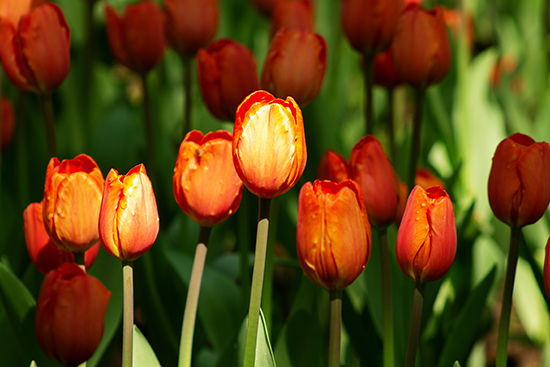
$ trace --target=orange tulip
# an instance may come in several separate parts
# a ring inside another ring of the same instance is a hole
[[[403,273],[418,282],[424,283],[437,280],[444,276],[452,265],[456,252],[457,241],[455,220],[452,203],[447,193],[438,185],[425,190],[417,185],[409,196],[398,232],[396,243],[396,253],[397,261]]]
[[[180,147],[174,172],[173,181],[174,196],[182,210],[201,226],[211,227],[225,220],[237,210],[242,196],[242,182],[236,172],[231,153],[233,137],[231,133],[222,130],[208,133],[205,137],[200,131],[193,130],[187,134]]]
[[[108,5],[105,6],[105,14],[106,28],[110,49],[117,61],[134,71],[141,74],[145,74],[157,65],[163,58],[165,49],[164,20],[164,16],[160,7],[152,1],[143,1],[135,4],[129,5],[125,8],[124,15],[121,17],[114,8]]]
[[[426,168],[422,167],[418,167],[416,173],[415,180],[415,184],[420,186],[425,189],[434,186],[441,186],[441,188],[445,190],[445,183],[432,172]]]
[[[314,24],[313,7],[311,0],[278,0],[275,5],[272,16],[271,31],[272,38],[281,28],[285,28],[289,30],[294,29],[304,29],[309,31],[313,31]]]
[[[540,219],[546,210],[550,202],[550,146],[545,142],[536,143],[533,139],[526,135],[516,133],[505,139],[498,146],[494,155],[488,183],[488,192],[489,202],[495,216],[503,222],[514,227],[521,227],[534,223]]]
[[[395,67],[393,59],[393,52],[391,48],[386,51],[377,54],[374,60],[374,83],[382,86],[386,88],[394,88],[404,83],[403,82]]]
[[[168,43],[176,52],[182,56],[193,56],[201,48],[206,46],[212,39],[216,33],[218,25],[219,12],[218,11],[217,0],[165,0],[166,16],[166,26],[165,30]]]
[[[3,152],[10,145],[13,138],[15,127],[15,115],[13,107],[8,98],[2,97],[0,109],[1,109],[1,119],[0,134],[1,132],[0,148]]]
[[[351,180],[347,180],[340,183],[316,180],[313,184],[309,181],[303,186],[300,192],[298,206],[297,243],[297,253],[301,266],[308,278],[318,285],[328,290],[345,288],[349,285],[362,273],[369,259],[371,246],[371,231],[367,213],[364,207],[361,191],[357,183]]]
[[[300,106],[305,106],[313,100],[320,91],[326,70],[327,60],[327,46],[324,37],[306,30],[300,29],[289,30],[281,29],[274,37],[269,48],[262,72],[261,81],[262,88],[271,92],[276,96],[282,98],[291,95]]]
[[[549,238],[546,245],[545,252],[545,257],[543,273],[544,282],[546,294],[550,299],[550,236]]]
[[[81,154],[73,159],[60,161],[55,157],[50,160],[46,174],[43,206],[44,226],[51,239],[62,249],[72,252],[82,252],[87,250],[99,240],[98,227],[97,227],[104,180],[101,172],[95,161],[87,155]]]
[[[430,11],[425,10],[420,4],[409,4],[400,16],[392,46],[395,67],[404,82],[409,84],[415,88],[423,89],[440,82],[446,77],[451,65],[451,50],[445,22],[441,8],[437,7]]]
[[[246,187],[254,194],[261,198],[272,198],[288,191],[297,183],[305,168],[307,157],[302,111],[291,96],[285,100],[277,99],[266,91],[257,91],[248,96],[237,108],[236,119],[234,130],[232,151],[236,171]]]
[[[36,337],[41,348],[49,358],[65,366],[76,366],[88,360],[94,353],[102,339],[104,327],[104,318],[111,293],[99,280],[87,274],[74,263],[65,263],[47,274],[41,287],[36,306],[35,329]]]
[[[234,121],[236,109],[242,100],[251,93],[259,89],[259,82],[256,61],[251,51],[245,46],[231,39],[224,38],[212,43],[206,50],[202,49],[197,52],[197,67],[202,97],[209,110],[216,118],[226,121]]]
[[[3,18],[10,22],[16,28],[21,16],[22,16],[30,11],[30,10],[47,2],[49,0],[4,0],[0,2],[0,18]]]
[[[357,182],[361,188],[367,212],[372,225],[379,228],[385,228],[394,222],[399,202],[398,183],[396,174],[379,141],[373,135],[368,135],[364,137],[353,147],[350,158],[350,166],[351,178]]]
[[[67,262],[74,262],[74,255],[56,246],[47,233],[43,223],[43,209],[42,202],[30,204],[25,210],[23,214],[24,218],[24,227],[26,244],[28,252],[32,262],[41,273],[45,274],[49,271],[56,268],[60,265]],[[85,252],[85,263],[86,269],[90,268],[94,262],[99,251],[99,242]]]
[[[339,182],[350,179],[349,169],[348,164],[344,157],[333,151],[327,150],[321,158],[317,173],[317,179],[322,180],[328,180],[336,182]]]
[[[151,182],[146,172],[144,165],[141,164],[131,169],[126,175],[119,175],[115,169],[111,169],[106,179],[101,204],[101,210],[99,216],[99,234],[103,245],[109,254],[123,261],[134,261],[148,251],[156,240],[159,230],[159,219],[156,201]]]
[[[22,90],[38,93],[51,93],[63,82],[69,70],[70,64],[70,30],[60,7],[52,3],[46,3],[23,15],[18,23],[14,24],[9,20],[0,17],[0,55],[5,72],[12,83]]]

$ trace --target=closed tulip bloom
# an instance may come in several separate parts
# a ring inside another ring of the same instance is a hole
[[[322,180],[328,180],[336,182],[339,182],[350,179],[349,168],[348,164],[344,157],[335,152],[331,150],[327,150],[321,158],[317,173],[317,179]]]
[[[43,213],[42,202],[30,204],[24,211],[24,230],[27,249],[32,262],[42,274],[46,274],[47,272],[56,268],[60,265],[67,262],[74,262],[74,257],[73,253],[63,250],[54,244],[45,229],[43,222]],[[86,269],[90,268],[94,262],[99,251],[99,242],[85,252],[85,263]]]
[[[74,263],[65,263],[48,273],[43,281],[37,301],[35,321],[35,331],[38,342],[45,354],[51,359],[65,366],[76,366],[90,359],[96,350],[103,336],[105,314],[111,294],[98,279],[87,274]]]
[[[168,43],[176,52],[182,56],[193,56],[201,48],[205,47],[212,39],[216,33],[218,26],[219,11],[218,11],[217,0],[165,0],[166,22],[165,32]]]
[[[306,30],[300,29],[289,30],[281,29],[275,36],[272,41],[262,70],[261,83],[262,88],[269,91],[279,98],[290,96],[301,106],[305,106],[313,100],[320,91],[326,70],[327,60],[327,46],[324,37]]]
[[[21,17],[19,22],[15,25],[6,19],[0,18],[0,56],[6,74],[13,84],[25,91],[44,94],[53,92],[63,82],[70,68],[70,30],[60,7],[52,3],[47,3],[38,7]]]
[[[144,165],[141,164],[131,169],[126,175],[120,175],[115,169],[111,169],[106,179],[103,194],[99,219],[99,232],[102,244],[109,254],[123,261],[134,261],[148,251],[156,240],[159,230],[159,219],[156,201],[151,182],[146,172]]]
[[[10,145],[13,138],[15,127],[15,115],[12,103],[6,98],[2,96],[0,108],[1,118],[0,134],[1,133],[0,148],[3,152]]]
[[[307,182],[300,191],[298,206],[297,243],[297,253],[301,266],[308,278],[318,285],[328,290],[343,289],[349,285],[362,273],[369,259],[371,247],[371,232],[368,217],[363,204],[361,190],[355,181],[349,180],[339,183],[317,180],[313,183]]]
[[[351,178],[357,182],[361,188],[367,212],[372,225],[378,228],[385,228],[394,222],[399,202],[398,183],[396,174],[379,141],[373,135],[368,135],[364,137],[353,147],[350,158],[350,163]]]
[[[102,174],[95,161],[87,155],[81,154],[73,159],[60,161],[55,157],[50,160],[47,170],[44,192],[43,208],[44,224],[47,232],[56,245],[67,251],[74,252],[84,252],[96,243],[99,239],[97,226],[104,182]]]
[[[389,48],[392,42],[399,16],[404,6],[403,0],[341,0],[341,21],[344,33],[352,46],[355,50],[364,55],[370,57]]]
[[[280,28],[285,28],[289,30],[294,29],[304,29],[309,31],[313,31],[314,24],[313,5],[311,0],[278,0],[275,5],[272,16],[271,31],[271,36],[275,35]]]
[[[285,100],[277,99],[269,93],[264,91],[257,91],[248,96],[237,108],[236,120],[234,128],[232,152],[236,171],[246,187],[254,194],[261,198],[272,198],[288,191],[297,183],[305,168],[307,157],[302,111],[291,96]]]
[[[164,16],[162,11],[158,5],[152,1],[143,1],[135,4],[129,5],[125,8],[124,15],[120,16],[114,8],[108,5],[105,6],[105,12],[106,30],[111,51],[118,62],[138,73],[143,74],[147,73],[161,61],[164,55],[165,47],[164,22]]]
[[[201,226],[206,227],[211,227],[225,220],[237,210],[242,196],[242,182],[237,174],[233,163],[232,152],[232,145],[233,137],[231,133],[222,130],[208,133],[205,137],[200,131],[195,130],[188,133],[180,146],[178,157],[174,171],[173,182],[174,196],[182,210]]]
[[[545,142],[537,143],[527,135],[516,133],[505,139],[499,144],[494,154],[488,184],[488,196],[490,205],[496,217],[503,222],[513,227],[522,227],[534,223],[540,219],[548,207],[550,200],[550,146]]]
[[[434,186],[441,186],[441,188],[445,190],[445,183],[431,171],[424,167],[418,167],[416,173],[415,180],[415,184],[420,186],[425,189]]]
[[[377,54],[374,59],[374,83],[383,87],[391,89],[403,84],[403,82],[395,67],[393,59],[393,52],[391,48],[386,51]]]
[[[417,4],[410,4],[400,16],[392,46],[395,67],[404,82],[409,84],[415,88],[423,89],[442,81],[448,73],[451,63],[451,50],[445,22],[441,8],[437,7],[430,11]]]
[[[549,238],[546,245],[545,252],[545,257],[543,273],[545,289],[547,297],[550,298],[550,236]]]
[[[457,241],[455,220],[452,203],[447,193],[438,185],[425,190],[417,185],[409,196],[398,232],[396,243],[396,253],[397,261],[403,273],[418,282],[424,283],[437,280],[443,277],[452,265],[456,252]]]
[[[246,96],[259,89],[259,81],[256,61],[251,51],[245,46],[231,39],[225,38],[212,43],[206,50],[202,49],[197,52],[197,66],[201,92],[204,101],[210,112],[217,118],[223,121],[234,121],[236,109]]]

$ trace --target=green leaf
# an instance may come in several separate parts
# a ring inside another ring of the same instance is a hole
[[[133,330],[133,367],[161,367],[161,366],[154,352],[149,343],[145,337],[136,325],[134,325]]]
[[[459,362],[458,361],[455,361],[454,365],[453,363],[453,367],[461,367]]]
[[[35,361],[33,361],[35,360],[31,361],[30,367],[37,367],[37,365]]]
[[[257,339],[255,360],[254,367],[276,367],[275,357],[274,357],[263,312],[260,308],[260,322],[258,330]],[[246,317],[241,326],[241,328],[238,339],[239,345],[239,365],[242,365],[244,361],[244,355],[246,340],[246,335],[248,320]]]

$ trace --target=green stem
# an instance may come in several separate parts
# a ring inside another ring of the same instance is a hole
[[[260,198],[259,205],[259,217],[257,231],[255,254],[251,291],[248,319],[245,347],[244,360],[244,367],[253,367],[255,363],[255,357],[257,337],[259,321],[259,314],[261,302],[266,258],[269,223],[269,215],[270,199]]]
[[[387,109],[388,107],[388,132],[390,143],[390,156],[393,167],[397,167],[397,155],[395,137],[394,114],[394,88],[387,88],[388,104]]]
[[[191,129],[192,102],[192,95],[191,97],[192,87],[192,73],[193,57],[184,57],[183,60],[183,65],[184,69],[183,72],[184,94],[184,121],[183,138]]]
[[[372,135],[374,130],[373,102],[373,84],[374,61],[374,57],[369,55],[364,55],[364,63],[365,85],[365,93],[366,99],[365,108],[365,112],[366,134]]]
[[[507,262],[503,295],[502,305],[499,324],[497,348],[496,365],[498,367],[506,367],[507,363],[507,347],[512,303],[512,299],[516,268],[518,260],[521,234],[521,228],[517,227],[511,227],[511,235],[509,252]]]
[[[146,77],[147,74],[142,74],[141,76],[143,91],[144,116],[145,130],[145,136],[147,147],[147,155],[148,167],[150,172],[150,176],[156,177],[155,172],[155,152],[153,130],[153,126],[151,110],[150,97],[147,84]]]
[[[409,164],[409,168],[407,180],[408,189],[411,190],[414,188],[415,182],[416,172],[421,145],[421,131],[423,115],[423,109],[425,90],[421,89],[417,89],[416,92],[415,111],[413,123],[413,134],[411,146],[411,151]]]
[[[48,153],[50,158],[57,156],[57,145],[55,132],[55,128],[53,107],[52,98],[51,94],[40,94],[39,99],[42,111],[44,118],[46,130],[46,134]]]
[[[414,367],[415,365],[418,342],[420,332],[420,328],[425,284],[420,282],[416,282],[414,291],[413,302],[410,325],[407,348],[405,364],[405,367]]]
[[[85,259],[85,252],[81,252],[75,253],[77,252],[73,253],[73,254],[75,262],[80,268],[86,272]]]
[[[329,290],[330,298],[330,312],[329,335],[328,360],[328,367],[340,367],[340,351],[341,329],[342,300],[342,290]]]
[[[387,230],[387,228],[379,229],[378,228],[381,262],[382,294],[383,329],[383,353],[384,367],[394,367],[394,348],[393,325],[392,289],[391,282],[391,272]]]
[[[179,360],[178,367],[190,367],[191,363],[193,339],[195,324],[198,303],[201,283],[205,262],[208,242],[212,228],[200,226],[198,244],[196,250],[187,296],[184,314],[180,343]]]
[[[270,210],[271,213],[270,218],[270,226],[272,235],[268,237],[265,270],[262,295],[262,310],[267,330],[271,330],[272,321],[273,280],[275,241],[275,237],[273,234],[277,232],[277,223],[278,197],[276,197],[271,201]]]
[[[123,269],[123,334],[122,357],[122,367],[132,367],[133,363],[132,361],[133,357],[133,335],[134,313],[134,298],[133,275],[133,261],[122,261]]]

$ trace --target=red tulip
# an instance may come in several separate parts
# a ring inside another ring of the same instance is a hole
[[[197,52],[197,65],[202,96],[208,109],[216,118],[226,121],[234,121],[236,109],[245,97],[259,88],[259,82],[256,61],[251,51],[243,45],[233,40],[227,38],[218,40],[210,45],[207,50],[202,49]]]
[[[307,158],[302,112],[291,96],[285,100],[277,99],[266,91],[257,91],[248,96],[237,108],[232,147],[234,164],[237,172],[246,187],[254,194],[261,198],[272,198],[288,191],[296,184],[304,171]]]
[[[47,0],[2,0],[0,3],[0,18],[3,18],[10,22],[16,28],[21,16],[22,16],[30,11],[30,10],[47,2]]]
[[[87,274],[74,263],[65,263],[47,274],[41,287],[36,306],[35,331],[38,342],[45,354],[51,359],[65,366],[76,366],[88,360],[94,353],[102,339],[104,326],[104,318],[111,292],[105,288],[99,280]]]
[[[0,134],[1,132],[0,148],[3,152],[10,145],[12,140],[15,128],[15,114],[11,103],[8,98],[2,97],[1,100],[1,119]]]
[[[371,246],[371,233],[369,221],[363,203],[361,190],[355,181],[347,180],[339,183],[317,180],[313,183],[307,182],[301,189],[298,203],[297,248],[298,258],[303,269],[308,278],[318,285],[327,289],[342,289],[348,286],[362,273],[369,259]]]
[[[521,227],[534,223],[540,219],[546,210],[550,202],[550,146],[545,142],[536,143],[533,139],[526,135],[516,133],[505,139],[498,146],[494,155],[488,183],[489,202],[496,217],[510,226]]]
[[[271,31],[272,38],[281,28],[285,28],[289,30],[294,29],[304,29],[309,31],[313,31],[314,24],[313,7],[311,0],[278,0],[275,5],[272,16]]]
[[[103,245],[109,254],[123,261],[134,261],[148,251],[156,240],[159,230],[159,219],[156,201],[151,182],[147,174],[144,166],[141,164],[131,169],[126,175],[119,175],[115,169],[111,169],[106,179],[101,204],[101,210],[99,216],[99,234]]]
[[[324,37],[306,30],[300,29],[289,30],[281,29],[272,40],[264,65],[261,78],[261,86],[281,99],[291,95],[300,106],[305,106],[313,100],[320,91],[326,70],[327,60],[327,48]]]
[[[6,19],[0,18],[0,55],[5,72],[12,83],[22,90],[38,93],[51,93],[63,82],[69,70],[70,64],[70,31],[61,8],[53,3],[47,3],[38,7],[21,17],[19,23],[15,25]]]
[[[452,265],[456,252],[457,241],[455,220],[452,203],[447,193],[438,185],[425,190],[419,186],[415,186],[408,199],[398,232],[396,243],[396,253],[397,261],[403,273],[418,282],[424,283],[437,280],[444,276]]]
[[[180,147],[174,173],[173,182],[174,196],[182,210],[201,226],[211,227],[225,220],[237,210],[242,196],[242,182],[237,174],[233,163],[232,152],[232,145],[233,137],[231,133],[222,130],[208,133],[205,137],[200,131],[194,130],[187,134]]]
[[[391,48],[386,51],[377,54],[374,60],[374,83],[382,86],[388,88],[394,88],[404,83],[403,82],[395,67],[393,57],[393,52]]]
[[[348,164],[344,157],[333,151],[327,150],[321,158],[317,173],[317,179],[322,180],[328,180],[336,182],[339,182],[350,179],[349,168]]]
[[[149,0],[126,6],[123,17],[118,14],[114,8],[108,5],[105,6],[105,17],[107,34],[111,51],[118,62],[138,73],[145,74],[157,65],[163,59],[165,48],[164,21],[164,16],[162,11],[158,5],[152,1],[147,1]]]

